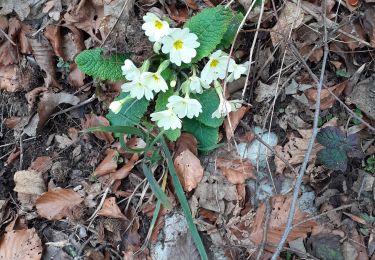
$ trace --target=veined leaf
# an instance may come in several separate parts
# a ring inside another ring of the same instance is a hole
[[[235,14],[237,15],[233,15],[231,19],[228,27],[222,39],[222,40],[218,46],[217,49],[226,49],[230,47],[233,42],[235,36],[239,26],[244,17],[244,15],[240,13]]]
[[[328,148],[337,148],[342,146],[346,144],[346,138],[344,134],[339,128],[335,127],[327,127],[320,129],[319,133],[318,133],[316,138],[319,143]]]
[[[129,55],[119,54],[113,54],[110,58],[106,58],[102,57],[103,49],[99,48],[87,50],[81,52],[75,59],[75,63],[77,64],[79,69],[86,74],[95,78],[103,80],[110,80],[114,81],[124,79],[122,72],[121,67],[124,63],[125,59],[129,57]]]
[[[183,121],[183,130],[194,135],[198,142],[198,149],[204,151],[208,151],[213,149],[217,147],[218,138],[219,138],[218,132],[218,128],[209,127],[205,125],[199,121],[192,119],[184,118]]]
[[[200,122],[207,126],[216,128],[222,125],[224,120],[223,118],[212,118],[212,113],[217,110],[218,106],[219,106],[220,100],[215,90],[213,89],[212,89],[204,91],[202,94],[192,94],[191,97],[196,99],[201,103],[202,107],[202,113],[200,113],[198,117],[194,118],[195,119]]]
[[[227,9],[220,5],[216,7],[212,8],[207,8],[200,12],[194,16],[187,22],[186,22],[184,27],[190,28],[190,32],[194,33],[198,36],[198,40],[201,45],[196,49],[197,53],[196,57],[194,58],[192,62],[196,62],[201,60],[201,59],[210,55],[221,41],[227,29],[232,17],[231,11]]]
[[[144,98],[139,100],[134,98],[129,100],[124,104],[119,113],[116,114],[111,111],[106,115],[107,118],[110,122],[112,126],[133,126],[139,124],[141,119],[144,115],[147,110],[149,103],[149,101]],[[114,100],[119,100],[125,98],[129,93],[122,93]]]
[[[343,172],[345,172],[347,167],[347,163],[348,159],[345,151],[340,148],[325,148],[320,150],[317,154],[317,161],[324,165],[325,166],[329,169],[334,170],[339,170]]]

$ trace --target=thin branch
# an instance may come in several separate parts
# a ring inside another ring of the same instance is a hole
[[[271,212],[271,204],[270,199],[267,199],[265,202],[266,207],[265,214],[266,217],[264,221],[263,234],[262,240],[256,260],[258,260],[262,259],[262,255],[265,247],[266,246],[268,229],[269,224],[270,220]]]
[[[309,141],[308,147],[301,168],[300,168],[298,177],[297,177],[293,193],[292,200],[285,229],[281,239],[277,247],[275,252],[272,257],[272,260],[277,260],[283,248],[289,234],[292,229],[292,226],[295,213],[296,206],[301,185],[304,174],[312,152],[313,147],[318,130],[318,125],[320,110],[320,104],[321,92],[323,84],[325,72],[325,69],[327,62],[329,50],[327,40],[328,35],[327,31],[326,14],[326,0],[323,0],[323,7],[324,13],[323,17],[324,36],[323,40],[324,44],[324,54],[319,84],[318,83],[317,89],[315,109],[312,135]]]
[[[10,43],[14,46],[16,46],[16,44],[7,34],[1,27],[0,30],[0,31]]]

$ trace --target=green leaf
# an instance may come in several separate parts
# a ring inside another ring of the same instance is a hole
[[[317,161],[322,164],[329,169],[334,170],[339,170],[343,172],[345,172],[347,167],[347,163],[348,159],[345,151],[339,148],[322,148],[317,154]]]
[[[207,8],[203,10],[194,16],[186,23],[184,27],[190,28],[190,32],[194,33],[198,36],[198,40],[201,45],[196,49],[197,53],[196,57],[194,58],[192,62],[198,62],[203,58],[209,56],[216,48],[223,38],[232,17],[231,11],[227,9],[220,5],[216,7],[212,8]]]
[[[157,112],[165,110],[168,102],[168,98],[173,95],[174,91],[172,88],[170,88],[165,92],[160,92],[158,95],[156,102],[155,108],[155,112]],[[168,139],[172,141],[176,141],[181,134],[181,129],[173,129],[175,130],[170,129],[168,131],[167,129],[164,133]]]
[[[340,147],[346,144],[346,139],[344,134],[339,128],[335,127],[326,127],[321,129],[317,135],[317,141],[324,146],[328,148],[333,148]]]
[[[198,148],[199,150],[208,151],[213,149],[217,147],[218,138],[219,138],[218,132],[218,128],[209,127],[194,119],[183,118],[183,130],[195,136],[198,142]]]
[[[81,52],[75,59],[75,63],[77,64],[79,69],[86,74],[95,78],[103,80],[110,80],[114,81],[124,79],[121,68],[125,60],[130,55],[118,54],[113,54],[110,58],[106,58],[102,57],[103,49],[99,48],[87,50]]]
[[[216,128],[222,125],[224,120],[223,118],[212,118],[212,113],[217,110],[218,106],[219,106],[220,100],[215,90],[213,89],[212,89],[204,91],[202,94],[191,94],[191,97],[196,99],[201,103],[202,107],[202,113],[199,114],[199,116],[195,118],[195,119],[204,124],[207,126]]]
[[[134,98],[129,100],[124,104],[119,113],[116,114],[111,111],[106,115],[107,118],[110,122],[112,126],[133,126],[139,124],[141,119],[146,112],[149,104],[149,101],[144,98],[139,100]],[[122,93],[114,100],[119,100],[125,98],[129,93]]]
[[[153,174],[147,165],[143,162],[142,165],[142,169],[144,174],[148,181],[153,192],[158,199],[165,207],[170,209],[172,206],[167,196],[163,191],[154,177]]]
[[[244,17],[244,15],[240,13],[235,14],[237,15],[233,15],[231,19],[227,29],[220,43],[217,48],[218,49],[226,49],[230,47],[234,39],[239,26]]]
[[[182,186],[177,175],[172,158],[167,145],[164,139],[165,138],[161,138],[161,144],[165,155],[167,159],[167,163],[170,175],[171,175],[174,188],[182,209],[195,244],[198,250],[202,260],[209,260],[204,246],[193,219],[190,209],[189,204],[187,200]]]

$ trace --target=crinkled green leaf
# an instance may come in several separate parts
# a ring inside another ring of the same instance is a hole
[[[317,141],[324,146],[328,148],[334,148],[341,147],[346,144],[346,138],[344,134],[339,128],[335,127],[326,127],[321,129],[317,135]]]
[[[87,50],[81,52],[75,59],[75,63],[77,64],[79,69],[86,74],[95,78],[103,80],[112,80],[112,81],[124,79],[121,68],[123,64],[125,59],[129,57],[129,55],[119,54],[113,54],[110,58],[106,58],[102,57],[103,49],[99,48]]]
[[[339,170],[343,172],[345,172],[347,167],[347,163],[348,159],[346,153],[343,149],[339,148],[322,148],[317,154],[317,161],[322,164],[329,169],[334,170]]]
[[[244,17],[244,15],[240,13],[235,14],[237,15],[233,15],[231,19],[227,29],[220,43],[217,48],[218,49],[226,49],[230,47],[233,41],[239,26]]]
[[[192,134],[197,139],[198,143],[198,148],[199,150],[208,151],[213,149],[217,147],[217,144],[219,136],[218,132],[218,128],[210,127],[209,127],[194,119],[183,118],[183,131],[185,131]]]
[[[155,108],[155,112],[163,111],[163,110],[167,109],[166,106],[168,102],[168,98],[173,95],[174,91],[171,87],[170,89],[169,89],[165,92],[160,92],[158,95],[156,102]],[[165,135],[168,139],[172,141],[176,141],[181,134],[181,129],[173,129],[175,130],[170,129],[165,131]]]
[[[197,54],[195,58],[194,58],[192,62],[197,62],[203,58],[208,56],[216,49],[217,45],[221,42],[230,22],[233,15],[230,10],[224,8],[224,7],[220,5],[213,8],[207,8],[203,10],[194,16],[187,22],[186,21],[185,27],[189,28],[191,32],[197,34],[200,45],[196,50]]]
[[[191,97],[196,99],[201,103],[202,107],[202,112],[195,119],[207,126],[216,128],[222,125],[224,120],[223,118],[212,118],[212,113],[217,110],[218,106],[219,106],[220,100],[215,90],[213,89],[212,89],[204,91],[202,94],[192,94]]]
[[[146,112],[149,104],[149,101],[144,98],[139,100],[134,98],[130,99],[124,104],[119,113],[116,114],[111,111],[106,115],[107,118],[110,122],[112,126],[133,126],[139,124],[141,119]],[[122,93],[114,100],[119,100],[125,98],[129,93]]]

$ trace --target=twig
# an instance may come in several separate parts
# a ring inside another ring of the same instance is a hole
[[[253,132],[252,132],[257,140],[261,143],[268,149],[277,157],[286,164],[288,168],[289,168],[297,175],[298,173],[294,167],[281,155],[277,152],[276,152],[274,148],[272,147],[267,143],[257,134]],[[241,120],[240,124],[246,129],[246,130],[251,131],[250,127],[243,121]]]
[[[0,144],[0,148],[1,148],[13,145],[17,143],[18,142],[11,142],[13,143],[9,143],[1,145]],[[40,136],[34,136],[36,137],[31,137],[23,140],[23,142],[29,141],[37,138],[38,137]]]
[[[261,242],[258,254],[256,260],[258,260],[262,259],[262,255],[265,247],[266,246],[268,229],[271,213],[271,204],[270,199],[267,199],[265,202],[266,209],[265,211],[265,215],[266,217],[264,221],[263,232],[262,242]]]
[[[22,134],[21,132],[19,141],[20,151],[20,157],[19,170],[22,170],[23,164],[23,150],[24,152],[23,145],[23,132]]]
[[[344,205],[334,209],[329,210],[320,214],[303,220],[293,225],[292,228],[293,229],[298,226],[303,224],[307,222],[321,217],[333,212],[345,209],[350,207],[354,205],[354,203],[346,205]]]
[[[105,38],[100,45],[101,48],[105,43],[107,40],[109,36],[112,32],[116,26],[125,9],[125,8],[127,5],[129,1],[130,0],[125,0],[124,4],[117,19],[116,20],[116,21],[108,33]]]
[[[2,28],[0,28],[0,32],[2,32],[5,37],[12,45],[16,46],[16,44],[7,34]]]
[[[89,228],[96,217],[98,212],[99,212],[102,207],[107,196],[110,190],[110,189],[114,182],[114,180],[112,180],[110,184],[107,187],[104,192],[100,202],[98,206],[95,211],[88,220],[89,221],[90,221],[89,225],[88,226]]]
[[[296,206],[300,188],[302,183],[302,180],[310,158],[315,140],[318,130],[318,125],[320,110],[320,102],[321,92],[323,84],[325,72],[325,69],[327,62],[329,50],[327,42],[327,38],[328,34],[327,32],[326,15],[326,0],[323,0],[323,12],[324,16],[323,20],[324,34],[323,43],[324,41],[324,53],[321,72],[320,79],[319,83],[317,87],[316,100],[313,125],[313,130],[312,135],[309,141],[306,153],[296,181],[293,193],[292,200],[285,229],[277,247],[275,252],[272,257],[272,260],[276,260],[280,254],[283,248],[287,238],[289,234],[292,229],[292,225],[295,213]]]
[[[83,106],[92,102],[97,98],[94,93],[94,95],[93,96],[86,100],[76,105],[60,111],[55,113],[50,116],[52,118],[58,115],[63,114],[67,112],[71,111]]]
[[[324,84],[323,85],[323,86],[335,99],[338,102],[344,107],[346,111],[363,124],[367,126],[370,129],[375,132],[375,128],[368,123],[352,111],[344,102],[340,100],[340,98],[336,95]],[[291,48],[295,51],[293,53],[298,57],[309,74],[315,82],[316,83],[318,84],[319,82],[318,78],[316,76],[312,71],[297,49],[293,43],[290,44]]]

